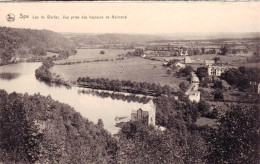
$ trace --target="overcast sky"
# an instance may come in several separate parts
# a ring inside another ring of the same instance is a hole
[[[0,26],[16,27],[21,28],[43,29],[47,29],[58,32],[92,33],[148,33],[152,34],[159,33],[173,33],[222,32],[260,32],[260,2],[200,2],[117,2],[73,3],[50,3],[0,3]],[[82,18],[82,16],[103,16],[103,19],[76,19],[71,20],[70,16],[78,16]],[[10,13],[15,15],[15,22],[7,22],[6,15]],[[127,16],[127,19],[112,19],[111,15],[122,16]],[[46,19],[32,19],[33,14],[35,16],[44,16]],[[59,19],[47,19],[47,15],[55,16],[59,16]],[[22,19],[20,14],[29,16],[29,18]],[[69,16],[69,19],[63,19],[63,15]],[[111,19],[105,19],[107,15]]]

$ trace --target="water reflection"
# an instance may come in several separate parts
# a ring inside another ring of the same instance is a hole
[[[0,79],[7,80],[11,80],[19,77],[21,75],[18,73],[0,73]]]
[[[103,95],[103,96],[108,98],[102,98],[96,94],[84,93],[86,94],[81,94],[77,93],[83,88],[73,87],[69,89],[63,86],[53,86],[47,85],[43,82],[36,80],[35,75],[35,70],[41,66],[41,63],[20,63],[10,65],[0,66],[0,74],[5,77],[9,77],[9,75],[4,75],[11,73],[11,77],[18,75],[17,77],[10,80],[7,80],[0,78],[0,89],[4,89],[9,93],[15,92],[20,93],[27,93],[31,95],[38,93],[42,95],[46,96],[50,95],[54,100],[58,100],[60,102],[68,104],[74,108],[78,112],[91,121],[93,121],[95,124],[100,117],[103,120],[105,128],[112,133],[116,133],[119,129],[114,126],[116,123],[115,118],[118,116],[122,116],[131,115],[131,111],[142,107],[144,104],[136,102],[131,102],[120,100],[120,98],[116,98],[112,99],[111,97]]]
[[[148,103],[151,99],[150,97],[137,95],[132,94],[118,93],[108,91],[104,91],[89,89],[81,89],[83,90],[79,90],[78,93],[86,94],[90,94],[94,96],[97,96],[103,98],[110,98],[114,100],[120,100],[130,102],[136,102],[144,104]]]

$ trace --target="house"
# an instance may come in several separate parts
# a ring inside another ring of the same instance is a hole
[[[152,100],[150,100],[150,101],[141,108],[140,108],[137,110],[132,110],[131,117],[131,121],[142,121],[146,124],[148,125],[152,125],[155,126],[156,107],[155,106]]]
[[[186,67],[185,64],[183,64],[179,62],[175,62],[171,67],[172,68],[177,68],[177,70],[182,69],[180,68],[185,68]]]
[[[199,102],[200,100],[200,92],[198,91],[190,91],[188,95],[188,97],[190,100],[191,101]]]
[[[221,74],[225,72],[228,68],[224,66],[208,66],[208,75],[211,76],[221,76]]]
[[[260,82],[258,82],[250,81],[250,86],[253,92],[253,93],[260,94]]]
[[[144,53],[141,57],[145,58],[147,55],[145,54]]]
[[[188,51],[186,50],[180,49],[180,56],[188,56]]]
[[[216,63],[215,62],[214,60],[204,60],[204,65],[209,66],[211,66]]]
[[[163,65],[164,66],[168,66],[170,64],[168,62],[164,62]]]

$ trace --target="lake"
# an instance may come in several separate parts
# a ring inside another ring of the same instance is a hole
[[[96,123],[99,118],[103,120],[104,126],[107,130],[113,134],[120,130],[115,126],[116,122],[115,119],[117,116],[121,117],[126,116],[130,118],[131,112],[132,110],[136,110],[140,108],[146,108],[148,105],[135,102],[129,102],[121,100],[114,100],[110,97],[106,98],[102,98],[91,94],[84,94],[77,92],[82,88],[74,87],[69,89],[63,86],[50,86],[43,82],[38,81],[35,77],[35,70],[41,66],[41,63],[20,63],[16,64],[12,64],[8,65],[0,66],[0,89],[6,90],[9,93],[15,92],[20,93],[27,93],[31,95],[38,93],[42,95],[46,96],[50,95],[54,100],[58,100],[60,102],[68,104],[73,107],[76,111],[80,113],[86,118]]]

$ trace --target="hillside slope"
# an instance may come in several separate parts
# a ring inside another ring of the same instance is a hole
[[[0,64],[7,64],[13,62],[17,60],[21,60],[21,58],[26,59],[30,58],[32,61],[32,58],[46,55],[47,50],[48,51],[57,53],[61,56],[67,56],[75,53],[75,47],[73,43],[68,39],[64,37],[60,34],[50,31],[46,30],[39,30],[23,29],[0,27]]]
[[[90,163],[109,163],[114,155],[116,146],[116,142],[107,131],[103,129],[103,124],[100,119],[97,125],[84,118],[71,107],[53,100],[51,97],[45,97],[38,94],[32,96],[14,93],[8,94],[4,91],[0,89],[0,162],[9,163]]]
[[[84,45],[99,44],[110,43],[108,44],[123,43],[137,43],[149,41],[158,40],[163,40],[164,38],[159,36],[149,35],[143,35],[125,34],[95,34],[91,35],[89,34],[85,34],[79,35],[81,34],[74,34],[76,35],[71,35],[70,38],[73,41],[78,44]],[[66,35],[65,33],[64,35]]]

